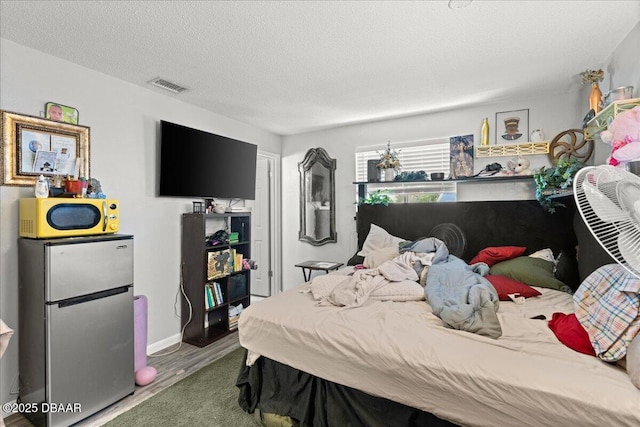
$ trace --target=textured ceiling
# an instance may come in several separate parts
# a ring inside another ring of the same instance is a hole
[[[402,2],[394,1],[241,1],[0,1],[0,33],[1,37],[241,121],[284,135],[353,123],[449,109],[458,106],[529,95],[580,90],[579,72],[601,66],[640,19],[640,1],[473,1],[468,8],[451,10],[447,1]],[[190,89],[176,96],[146,83],[157,76]]]

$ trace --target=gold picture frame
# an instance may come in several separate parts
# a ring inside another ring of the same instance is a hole
[[[40,174],[47,176],[62,175],[74,175],[90,178],[90,127],[55,121],[34,116],[25,115],[0,109],[1,116],[0,129],[1,138],[0,143],[0,185],[15,186],[33,186]],[[51,164],[50,160],[57,164]]]

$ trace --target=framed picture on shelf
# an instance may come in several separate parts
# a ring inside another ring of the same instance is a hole
[[[77,109],[57,103],[51,102],[47,102],[45,105],[45,118],[52,120],[59,121],[72,124],[78,124],[79,118],[79,113]]]
[[[230,275],[231,253],[230,249],[225,249],[223,250],[210,252],[208,253],[207,274],[207,280],[211,280],[217,278]]]
[[[473,176],[474,172],[473,150],[474,144],[474,136],[471,134],[469,135],[450,137],[450,178],[454,179],[459,178],[469,177]]]
[[[59,175],[90,176],[90,135],[90,131],[88,127],[61,122],[0,110],[1,115],[0,136],[0,149],[2,156],[0,163],[0,185],[27,186],[33,186],[40,174],[48,176]]]
[[[496,121],[495,125],[496,133],[496,144],[507,143],[512,143],[527,142],[529,133],[529,109],[523,109],[521,110],[517,110],[501,112],[496,112]]]

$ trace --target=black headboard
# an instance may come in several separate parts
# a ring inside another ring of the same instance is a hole
[[[615,262],[592,236],[585,225],[575,205],[573,197],[569,196],[561,198],[566,207],[557,208],[555,214],[547,213],[536,200],[513,201],[489,201],[437,203],[392,204],[388,206],[372,205],[362,205],[358,207],[357,218],[358,248],[361,249],[372,224],[378,225],[391,234],[411,241],[424,237],[430,237],[434,227],[446,224],[452,224],[462,232],[466,241],[466,247],[459,257],[468,262],[481,250],[490,246],[522,246],[527,247],[526,255],[541,249],[550,248],[557,257],[562,251],[565,256],[562,262],[558,265],[558,271],[564,269],[563,280],[574,289],[592,272],[602,265]],[[578,253],[576,262],[576,250],[579,246]],[[350,262],[354,260],[358,258],[354,256]]]
[[[526,246],[528,254],[544,248],[551,248],[556,256],[564,249],[574,253],[577,241],[573,226],[573,220],[576,209],[572,197],[562,201],[567,207],[557,209],[555,214],[547,213],[536,200],[514,201],[488,201],[441,203],[392,204],[388,206],[372,205],[359,205],[357,216],[358,248],[361,248],[372,223],[382,227],[392,235],[409,240],[413,240],[423,237],[429,237],[432,228],[445,223],[453,224],[461,230],[466,240],[466,248],[460,257],[468,262],[482,249],[489,246]]]

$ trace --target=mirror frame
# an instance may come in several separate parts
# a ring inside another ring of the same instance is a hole
[[[303,161],[297,164],[300,175],[300,221],[299,240],[304,241],[318,247],[327,243],[333,243],[337,242],[337,234],[335,228],[335,180],[336,160],[331,158],[323,148],[310,148],[307,152]],[[329,173],[330,207],[330,214],[329,235],[320,239],[306,234],[306,202],[312,196],[307,193],[305,182],[307,174],[315,164],[319,164],[328,169]]]

